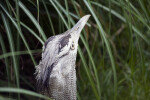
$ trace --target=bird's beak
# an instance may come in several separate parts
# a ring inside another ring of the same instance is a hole
[[[83,28],[87,22],[89,18],[91,15],[86,15],[82,17],[75,25],[71,30],[71,33],[77,34],[78,37],[78,39]]]

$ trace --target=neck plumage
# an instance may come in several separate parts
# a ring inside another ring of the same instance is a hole
[[[76,73],[75,66],[70,66],[72,67],[69,73],[64,75],[62,74],[60,77],[60,73],[58,77],[51,77],[50,82],[50,95],[49,95],[52,99],[59,100],[76,100],[76,91],[77,93],[76,86]],[[60,81],[64,80],[62,81],[64,82],[60,82]],[[61,80],[60,79],[61,77]]]

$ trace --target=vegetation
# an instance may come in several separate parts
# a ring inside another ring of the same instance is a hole
[[[37,100],[37,98],[50,99],[47,97],[39,94],[36,90],[36,82],[34,74],[35,70],[35,66],[39,63],[41,56],[42,46],[48,37],[64,32],[69,29],[83,16],[87,14],[91,15],[90,19],[81,34],[79,44],[77,62],[76,60],[77,68],[77,78],[78,100],[150,100],[150,9],[150,0],[79,0],[1,0],[0,3],[0,70],[0,100]]]

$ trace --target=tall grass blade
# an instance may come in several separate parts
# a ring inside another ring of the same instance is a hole
[[[50,15],[48,11],[48,9],[46,5],[44,0],[42,0],[43,4],[47,14],[48,18],[52,31],[53,35],[55,35],[56,34],[54,29],[52,21]]]
[[[7,51],[6,50],[6,46],[5,45],[7,44],[5,44],[1,34],[1,31],[0,34],[0,42],[2,50],[2,53],[4,54],[0,55],[0,57],[4,58],[5,62],[7,75],[8,81],[8,87],[10,87],[10,71],[9,64],[10,66],[9,62],[9,59],[7,58],[5,58],[4,53],[5,55]]]
[[[114,100],[116,100],[117,94],[117,77],[116,72],[115,63],[112,53],[109,43],[107,39],[104,31],[96,15],[93,10],[91,4],[90,6],[90,2],[89,4],[86,0],[84,0],[84,2],[90,11],[96,22],[98,26],[98,29],[100,34],[103,38],[107,48],[107,52],[108,51],[112,66],[112,68],[114,76]]]
[[[69,28],[69,27],[66,22],[63,16],[59,10],[54,3],[53,0],[49,0],[54,7],[61,18],[65,25],[68,30]]]
[[[0,87],[0,92],[2,93],[6,92],[4,93],[10,92],[15,93],[19,93],[28,95],[37,97],[42,98],[48,100],[52,100],[50,98],[40,94],[27,90],[23,89],[13,88],[4,87]]]
[[[14,54],[15,50],[14,45],[14,41],[12,37],[12,35],[9,24],[6,18],[7,17],[3,15],[5,14],[1,13],[2,19],[6,30],[7,36],[9,41],[10,49],[12,53],[13,64],[14,70],[16,81],[17,87],[19,88],[20,87],[19,78],[18,69],[16,56]],[[20,95],[18,93],[18,99],[20,99]]]
[[[43,30],[39,24],[30,12],[20,0],[19,5],[21,8],[26,14],[30,19],[39,31],[44,41],[46,41],[47,38]]]
[[[139,35],[149,46],[150,44],[150,40],[139,31],[136,27],[132,25],[132,27],[133,31],[137,33],[137,35]],[[120,14],[113,10],[111,10],[112,15],[113,15],[117,17],[124,22],[127,23],[126,19],[120,15]],[[91,3],[99,7],[100,7],[105,10],[109,12],[109,8],[105,6],[95,2],[93,2]]]
[[[10,57],[14,55],[15,56],[17,56],[29,54],[28,50],[24,50],[26,51],[17,51],[5,53],[1,55],[0,54],[0,59],[2,59]],[[39,53],[43,50],[40,49],[36,49],[38,50],[31,50],[32,55],[34,53]]]
[[[8,17],[14,25],[15,26],[23,41],[29,53],[34,64],[35,66],[36,64],[36,63],[31,52],[27,43],[25,39],[23,34],[22,33],[21,29],[17,26],[17,24],[12,17],[3,6],[3,5],[0,4],[1,7],[4,11]]]
[[[97,91],[93,80],[90,74],[90,72],[88,68],[87,63],[81,50],[80,45],[78,48],[79,54],[81,58],[82,62],[84,66],[84,68],[89,79],[90,83],[91,86],[95,95],[97,99],[98,100],[100,100],[100,97]]]

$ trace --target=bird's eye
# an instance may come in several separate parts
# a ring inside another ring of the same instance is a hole
[[[72,42],[71,47],[70,46],[71,50],[72,50],[76,49],[75,48],[74,42]]]

